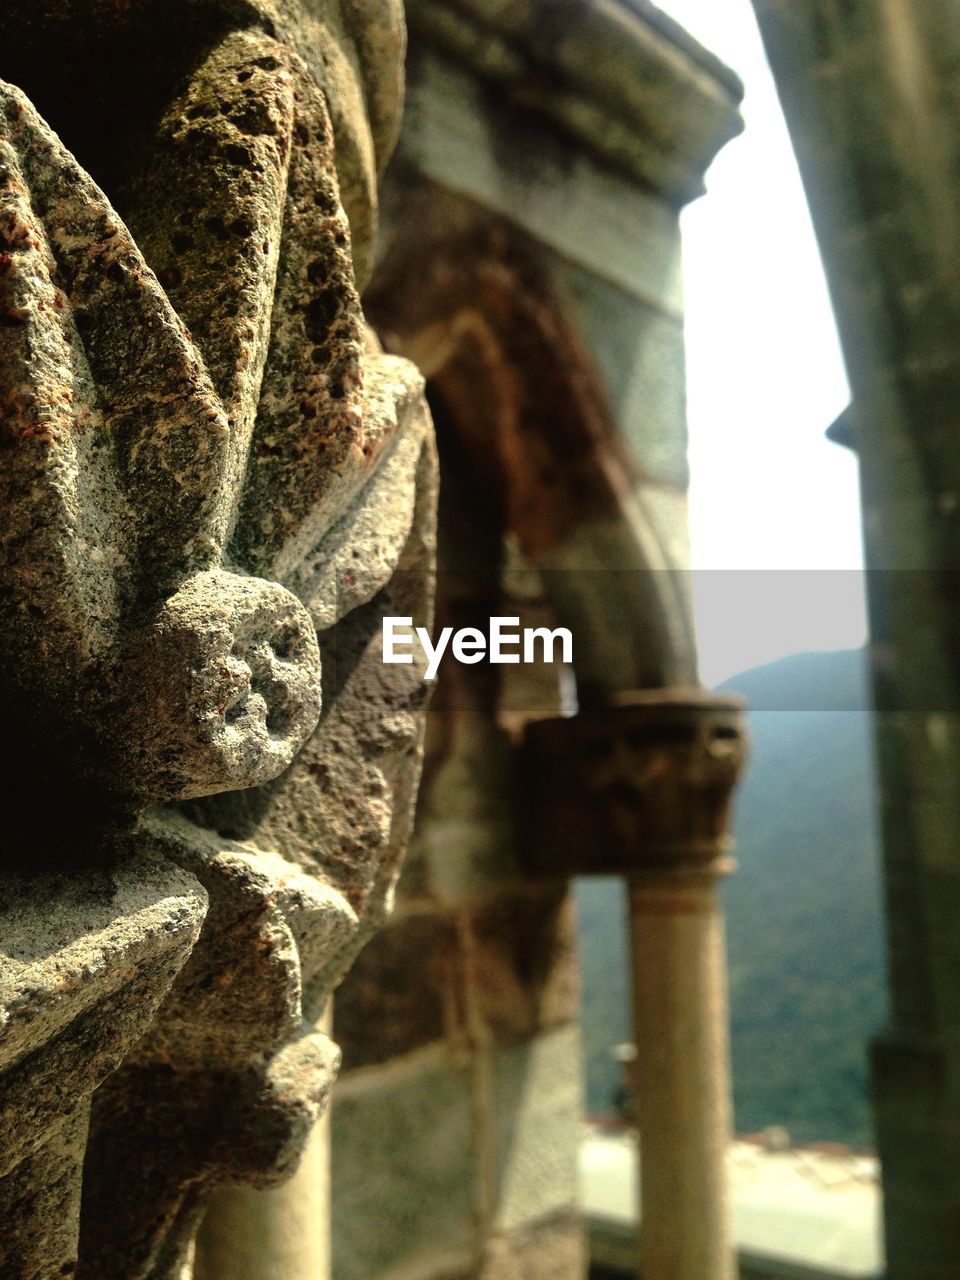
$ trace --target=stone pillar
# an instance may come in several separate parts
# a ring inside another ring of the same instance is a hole
[[[0,3],[0,402],[4,403],[0,506],[0,699],[12,757],[0,778],[4,828],[0,904],[0,1271],[5,1280],[72,1275],[81,1280],[185,1280],[208,1199],[223,1187],[278,1185],[302,1164],[297,1191],[261,1201],[237,1192],[230,1235],[257,1275],[319,1275],[325,1244],[299,1215],[324,1173],[315,1131],[339,1063],[339,1052],[314,1024],[355,955],[388,915],[414,808],[426,697],[422,663],[383,665],[380,612],[431,622],[436,464],[421,375],[408,363],[380,352],[360,305],[376,223],[376,176],[399,126],[404,38],[401,0],[253,0],[243,3],[36,3],[26,24]],[[100,96],[93,112],[56,68],[82,61]]]
[[[955,105],[960,88],[960,31],[955,4],[934,0],[856,2],[753,0],[795,148],[825,264],[854,402],[845,422],[860,461],[882,823],[889,980],[889,1024],[873,1048],[873,1102],[883,1176],[887,1274],[891,1280],[941,1280],[960,1253],[960,912],[960,631],[960,444],[955,410],[960,398],[960,130]]]
[[[729,1225],[725,1164],[731,1129],[724,927],[714,868],[698,871],[683,867],[636,874],[628,880],[634,1025],[637,1045],[634,1106],[641,1142],[642,1165],[640,1267],[642,1276],[670,1280],[730,1280],[735,1271]]]
[[[527,729],[529,782],[534,816],[530,847],[536,869],[585,874],[623,874],[628,878],[636,1045],[634,1107],[640,1138],[641,1172],[639,1270],[648,1280],[730,1280],[735,1274],[726,1185],[726,1152],[730,1137],[730,1091],[724,934],[716,881],[729,867],[729,801],[745,760],[744,728],[738,703],[696,689],[634,692],[568,719],[538,722]]]
[[[329,1186],[329,1112],[317,1122],[296,1173],[290,1180],[275,1188],[260,1190],[242,1186],[222,1190],[215,1195],[197,1240],[193,1280],[330,1280]]]
[[[257,1189],[244,1186],[225,1188],[215,1194],[197,1236],[192,1280],[330,1280],[330,1123],[328,1110],[316,1123],[297,1170],[289,1180],[275,1188]],[[317,1028],[328,1036],[333,1028],[330,1005]]]

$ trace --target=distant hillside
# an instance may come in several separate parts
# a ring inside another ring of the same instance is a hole
[[[862,1144],[871,1142],[866,1087],[866,1041],[884,1020],[883,951],[879,898],[879,867],[863,651],[799,654],[742,674],[723,687],[741,693],[751,706],[752,761],[739,798],[736,822],[738,871],[725,888],[729,944],[736,1123],[739,1132],[783,1123],[797,1140],[830,1139]],[[608,1110],[617,1074],[609,1058],[610,1046],[629,1038],[625,932],[621,888],[615,882],[597,881],[578,885],[582,935],[588,1109]]]

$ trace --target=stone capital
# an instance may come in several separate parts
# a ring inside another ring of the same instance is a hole
[[[530,820],[528,850],[531,869],[540,874],[619,874],[633,877],[658,871],[721,874],[729,869],[731,797],[747,760],[746,730],[741,702],[694,688],[629,692],[570,717],[537,721],[527,727],[524,751]]]

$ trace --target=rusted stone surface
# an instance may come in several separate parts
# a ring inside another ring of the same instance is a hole
[[[6,780],[10,825],[0,958],[0,1105],[5,1111],[0,1199],[4,1278],[73,1274],[98,1280],[179,1277],[209,1188],[224,1181],[272,1182],[291,1171],[329,1092],[339,1053],[314,1027],[334,985],[389,910],[418,780],[425,687],[419,666],[382,666],[379,621],[384,612],[430,621],[436,464],[420,376],[406,361],[381,354],[358,305],[376,222],[376,174],[397,132],[403,40],[401,10],[389,0],[361,9],[347,1],[34,4],[28,12],[0,1],[0,509],[0,689],[21,751]],[[63,77],[66,53],[83,74]]]

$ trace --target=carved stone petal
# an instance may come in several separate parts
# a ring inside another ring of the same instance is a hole
[[[19,90],[0,81],[0,249],[5,249],[0,276],[0,376],[15,394],[4,437],[10,452],[7,467],[32,468],[22,476],[33,485],[22,488],[0,523],[2,539],[26,500],[35,522],[56,521],[55,546],[75,550],[84,522],[105,511],[115,518],[87,538],[86,557],[78,550],[72,572],[81,574],[97,563],[136,593],[148,583],[153,594],[185,573],[218,561],[229,510],[222,484],[231,429],[185,328],[128,231],[107,200]],[[71,585],[53,567],[40,608],[52,608]],[[32,557],[14,540],[8,550],[15,571]]]
[[[134,854],[112,869],[25,879],[10,876],[0,884],[0,1210],[6,1228],[0,1243],[0,1274],[13,1277],[57,1274],[75,1260],[80,1167],[91,1093],[114,1071],[143,1033],[195,943],[207,906],[206,892],[190,874],[154,856]]]
[[[425,406],[422,377],[409,362],[385,355],[372,356],[365,367],[364,417],[369,453],[365,466],[356,474],[355,483],[367,483],[312,554],[290,575],[289,586],[308,606],[318,631],[326,629],[357,607],[370,601],[392,576],[411,531],[416,502],[418,470],[431,427]]]
[[[175,1061],[183,1071],[231,1071],[250,1064],[260,1073],[266,1056],[275,1053],[286,1041],[301,1034],[304,1025],[302,962],[313,957],[340,953],[356,937],[357,916],[347,900],[331,886],[280,855],[253,844],[230,840],[197,826],[175,812],[158,811],[145,820],[142,838],[196,876],[210,894],[211,906],[201,938],[155,1022],[133,1056],[139,1063]]]
[[[339,1062],[339,1050],[303,1020],[300,953],[342,951],[357,931],[356,915],[340,896],[280,856],[232,842],[198,828],[178,814],[157,811],[145,824],[139,839],[192,868],[208,890],[212,904],[201,939],[146,1036],[128,1057],[122,1069],[96,1094],[84,1178],[82,1262],[80,1276],[98,1280],[155,1280],[177,1274],[210,1188],[232,1180],[268,1184],[290,1173],[327,1099]]]

